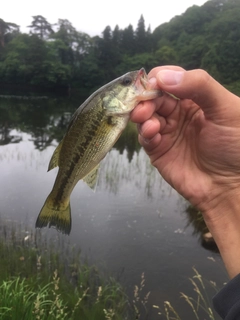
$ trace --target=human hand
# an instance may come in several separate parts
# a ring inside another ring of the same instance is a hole
[[[182,195],[201,210],[206,223],[218,246],[230,276],[234,276],[240,272],[240,255],[239,251],[240,243],[240,203],[239,199],[240,189],[240,98],[230,92],[202,70],[186,71],[179,67],[171,66],[153,68],[149,75],[151,86],[172,94],[181,99],[177,100],[167,94],[154,100],[142,102],[132,111],[131,120],[139,124],[139,141],[149,156],[152,163],[159,171],[165,180]]]
[[[209,209],[222,199],[224,192],[227,196],[233,190],[239,195],[240,187],[240,98],[228,91],[205,72],[201,70],[186,71],[178,67],[169,66],[155,68],[149,73],[149,78],[156,78],[151,80],[152,86],[175,95],[181,99],[177,100],[167,94],[154,100],[144,102],[138,105],[131,114],[131,120],[139,124],[139,141],[149,156],[153,165],[157,168],[166,181],[171,184],[174,188],[194,205],[205,211]]]

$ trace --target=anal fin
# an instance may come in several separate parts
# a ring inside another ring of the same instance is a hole
[[[48,170],[49,171],[58,166],[59,162],[59,156],[61,149],[63,141],[63,139],[56,148],[53,154],[49,163]]]
[[[84,177],[83,180],[91,189],[95,190],[97,183],[98,179],[98,175],[99,165],[98,165]]]

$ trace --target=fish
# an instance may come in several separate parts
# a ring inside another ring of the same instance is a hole
[[[131,111],[136,107],[139,102],[152,99],[162,95],[162,91],[158,90],[150,89],[149,83],[145,69],[141,68],[140,70],[129,72],[103,86],[92,94],[75,112],[72,117],[68,126],[66,133],[54,152],[49,164],[48,171],[58,166],[59,168],[53,187],[44,204],[38,216],[35,224],[36,228],[52,227],[64,234],[70,235],[72,222],[71,219],[70,196],[75,186],[80,179],[88,184],[90,188],[94,189],[97,182],[98,171],[100,163],[116,142],[125,128],[129,120]]]

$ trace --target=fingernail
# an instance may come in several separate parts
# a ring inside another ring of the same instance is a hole
[[[158,72],[157,76],[158,78],[163,84],[168,85],[175,85],[179,84],[182,80],[184,73],[184,71],[165,70],[164,70],[162,70]]]

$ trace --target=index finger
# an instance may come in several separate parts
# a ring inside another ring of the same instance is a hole
[[[137,123],[141,123],[151,118],[154,113],[156,112],[165,117],[169,115],[173,110],[176,105],[176,101],[172,98],[166,94],[162,97],[160,97],[153,100],[143,101],[145,102],[140,102],[131,113],[131,119],[132,121]],[[154,68],[149,72],[148,77],[149,79],[153,78],[157,75],[160,70],[167,70],[184,71],[184,69],[178,66],[174,66],[169,65],[165,66],[162,66]],[[150,80],[153,89],[161,89],[158,85],[156,80],[151,82],[151,80]]]
[[[177,105],[179,101],[175,99],[170,96],[166,93],[164,95],[160,97],[153,100],[149,100],[139,103],[131,113],[131,119],[132,121],[137,123],[141,123],[149,119],[153,116],[154,113],[156,113],[163,117],[168,117],[173,111]]]
[[[132,121],[137,123],[141,123],[151,118],[155,111],[157,107],[156,105],[156,101],[154,100],[146,100],[148,101],[141,102],[137,105],[131,113],[130,117]]]

